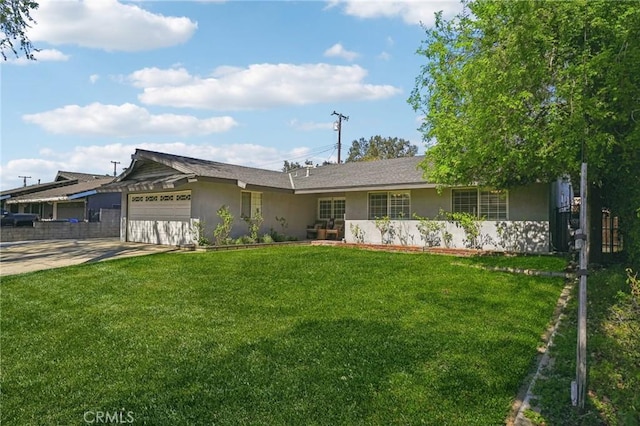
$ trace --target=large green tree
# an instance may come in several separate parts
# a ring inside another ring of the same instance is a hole
[[[0,0],[0,52],[5,62],[8,58],[6,53],[10,52],[17,57],[20,55],[19,50],[23,53],[27,59],[35,60],[33,52],[37,51],[32,44],[26,33],[31,24],[35,24],[34,20],[31,16],[31,11],[38,8],[38,2],[27,0]]]
[[[394,137],[383,137],[376,135],[367,140],[363,138],[353,141],[348,154],[347,162],[364,161],[368,161],[401,157],[414,156],[417,152],[418,148],[405,139]]]
[[[637,125],[640,113],[640,1],[614,2],[603,0],[560,2],[524,0],[515,2],[480,0],[466,2],[464,12],[449,21],[438,15],[434,28],[426,29],[426,38],[418,53],[426,59],[409,102],[417,109],[424,112],[423,135],[428,144],[424,166],[427,179],[443,184],[466,184],[474,182],[499,188],[508,188],[537,181],[550,181],[567,173],[577,182],[582,158],[588,161],[591,196],[597,206],[602,202],[620,216],[627,252],[636,264],[640,259],[640,224],[633,214],[640,204],[640,132]]]

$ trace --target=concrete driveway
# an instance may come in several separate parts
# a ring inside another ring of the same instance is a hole
[[[122,242],[117,238],[104,238],[100,239],[74,240],[55,240],[20,242],[0,243],[0,276],[4,276],[85,263],[95,262],[117,258],[144,255],[155,253],[180,250],[175,247],[154,245],[138,243]]]

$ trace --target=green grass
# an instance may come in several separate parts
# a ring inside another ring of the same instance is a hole
[[[588,391],[584,410],[580,411],[571,405],[570,386],[576,375],[577,292],[565,310],[567,315],[561,324],[550,352],[555,361],[544,373],[546,379],[538,381],[534,392],[539,395],[539,405],[542,409],[536,423],[551,425],[626,425],[631,426],[640,424],[640,327],[640,309],[630,301],[630,286],[625,273],[619,266],[591,273],[587,279],[588,299],[587,345]]]
[[[368,425],[411,424],[486,425],[503,424],[517,391],[532,368],[541,334],[548,324],[563,284],[562,279],[533,277],[487,271],[453,264],[460,259],[445,256],[376,252],[344,248],[304,246],[221,252],[166,254],[132,258],[2,278],[1,289],[2,425],[82,424],[85,411],[130,412],[137,424],[243,424]]]
[[[563,272],[568,263],[568,257],[559,255],[521,255],[517,256],[509,255],[496,254],[494,255],[478,256],[459,259],[460,263],[476,265],[490,268],[495,267],[505,267],[529,270],[557,272]]]

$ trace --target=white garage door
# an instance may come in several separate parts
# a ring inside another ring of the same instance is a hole
[[[128,194],[127,241],[167,245],[179,245],[193,243],[191,220],[191,191],[178,191],[174,192],[165,192]]]

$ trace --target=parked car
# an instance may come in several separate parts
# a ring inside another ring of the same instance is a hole
[[[37,214],[23,213],[13,213],[2,209],[1,213],[0,226],[33,226],[33,222],[41,220]]]

